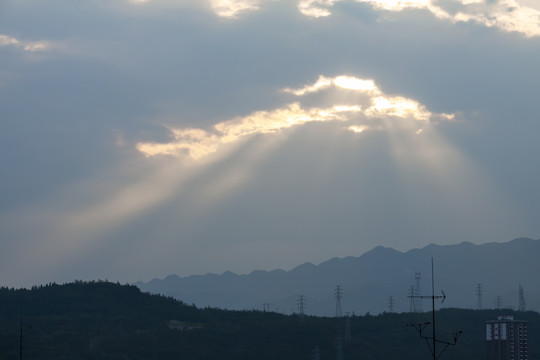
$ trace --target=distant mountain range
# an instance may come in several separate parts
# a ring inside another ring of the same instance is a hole
[[[540,240],[521,238],[504,243],[489,243],[477,245],[468,242],[443,246],[431,244],[423,248],[402,252],[379,246],[358,257],[334,258],[320,264],[305,263],[289,271],[280,270],[266,271],[257,270],[247,275],[241,275],[230,272],[182,277],[175,275],[136,284],[142,291],[170,296],[199,307],[215,307],[227,309],[263,309],[265,303],[270,310],[286,313],[297,312],[299,295],[304,295],[306,315],[334,316],[336,311],[335,289],[339,285],[342,290],[341,305],[343,313],[349,312],[359,314],[370,313],[375,314],[388,311],[391,296],[394,312],[409,312],[411,307],[411,301],[408,297],[412,286],[416,285],[415,274],[420,273],[420,291],[422,295],[431,295],[431,258],[434,258],[435,280],[435,293],[440,295],[442,290],[448,298],[437,307],[453,307],[474,309],[478,307],[478,284],[482,288],[481,304],[484,309],[496,307],[496,298],[500,297],[499,304],[506,308],[518,309],[519,285],[523,286],[527,310],[540,311]],[[431,309],[431,301],[424,300],[421,306],[425,312]]]

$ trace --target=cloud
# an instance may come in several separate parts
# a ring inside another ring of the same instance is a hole
[[[530,6],[523,0],[499,0],[495,1],[485,0],[298,0],[297,8],[300,13],[306,16],[316,18],[327,17],[333,15],[331,10],[336,4],[344,2],[366,4],[379,11],[399,12],[412,9],[427,10],[440,19],[454,23],[471,21],[487,27],[492,27],[509,32],[517,32],[529,37],[540,36],[540,9]],[[236,19],[243,15],[260,9],[262,4],[266,2],[276,2],[285,0],[208,0],[208,6],[217,16],[225,18]],[[151,0],[130,0],[131,3],[137,4],[149,2]]]
[[[301,96],[312,93],[334,86],[345,89],[366,91],[380,93],[373,80],[365,80],[347,76],[338,76],[334,78],[329,78],[321,75],[315,83],[306,85],[298,89],[286,88],[282,91],[299,96]]]
[[[441,10],[439,13],[441,17],[448,17],[454,22],[462,22],[473,21],[484,25],[488,27],[495,27],[508,32],[518,32],[528,37],[533,37],[540,36],[540,11],[531,7],[525,6],[514,0],[502,0],[494,2],[475,0],[462,0],[463,8],[454,14],[443,10],[448,2],[441,2]]]
[[[194,159],[198,159],[215,152],[224,144],[235,142],[249,135],[275,133],[290,127],[316,121],[347,120],[344,114],[348,112],[359,112],[361,107],[349,106],[336,106],[329,108],[303,108],[300,103],[296,102],[271,111],[258,111],[244,117],[240,117],[216,124],[212,132],[201,129],[170,129],[174,137],[172,142],[163,144],[159,143],[137,143],[137,149],[148,157],[158,155],[172,155],[176,156],[187,155]]]
[[[236,18],[240,15],[247,12],[257,10],[259,9],[259,1],[255,0],[210,0],[210,7],[217,15],[221,17],[232,18]]]
[[[196,160],[218,151],[223,145],[236,142],[248,136],[258,134],[274,134],[291,127],[313,122],[340,121],[350,121],[362,117],[366,119],[394,119],[398,118],[426,122],[433,118],[450,120],[454,118],[454,114],[434,114],[427,110],[425,106],[414,100],[399,96],[391,96],[387,95],[379,89],[373,80],[343,75],[332,78],[326,77],[321,75],[315,83],[305,85],[299,88],[286,88],[281,91],[300,97],[332,88],[356,92],[364,96],[369,105],[364,109],[360,103],[338,103],[325,107],[308,107],[303,105],[298,101],[270,111],[256,111],[244,117],[239,117],[215,124],[211,131],[197,128],[180,129],[170,128],[173,140],[167,143],[139,142],[136,149],[148,157],[159,155],[188,156]],[[357,133],[369,129],[368,125],[352,125],[346,129]]]
[[[12,46],[16,47],[21,48],[25,51],[32,52],[36,52],[48,50],[51,48],[51,43],[44,41],[35,42],[31,41],[22,41],[10,36],[4,34],[0,34],[0,46]]]
[[[524,5],[516,0],[501,0],[497,1],[477,0],[354,0],[355,2],[369,4],[375,9],[389,11],[401,11],[409,9],[424,9],[429,11],[439,18],[455,23],[472,21],[488,27],[494,27],[509,32],[517,32],[529,37],[540,36],[540,10]],[[298,6],[299,11],[304,15],[318,18],[332,15],[330,10],[335,4],[347,0],[300,0]]]
[[[340,0],[300,0],[298,4],[298,10],[304,15],[312,17],[326,17],[332,14],[328,8],[333,6],[335,2]]]

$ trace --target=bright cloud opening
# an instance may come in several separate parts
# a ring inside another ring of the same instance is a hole
[[[284,129],[310,122],[338,120],[348,120],[343,114],[353,112],[359,112],[361,107],[353,106],[337,106],[329,108],[304,108],[298,103],[294,103],[272,111],[258,111],[244,117],[240,117],[216,124],[212,133],[201,129],[170,129],[174,136],[174,141],[166,144],[154,143],[139,143],[136,148],[148,157],[158,155],[169,155],[180,156],[188,154],[192,159],[199,159],[217,151],[221,145],[235,142],[244,137],[255,134],[266,134],[279,132]]]
[[[353,77],[344,75],[331,78],[320,75],[315,83],[305,85],[297,89],[289,88],[281,90],[299,97],[322,91],[332,91],[332,89],[339,89],[357,92],[367,98],[369,105],[365,110],[360,104],[338,104],[328,107],[305,107],[298,101],[270,111],[257,111],[242,117],[237,117],[217,124],[209,131],[202,129],[170,129],[174,138],[172,142],[164,143],[142,142],[137,145],[137,149],[147,157],[159,155],[188,156],[196,160],[218,151],[222,145],[236,142],[243,138],[256,134],[268,134],[277,133],[288,128],[312,122],[339,121],[349,121],[360,118],[371,121],[378,119],[404,119],[414,121],[428,122],[431,118],[445,119],[451,119],[454,114],[434,114],[427,110],[425,106],[414,100],[398,96],[388,96],[379,89],[373,80]],[[350,131],[357,133],[365,131],[369,126],[355,125],[346,128]]]

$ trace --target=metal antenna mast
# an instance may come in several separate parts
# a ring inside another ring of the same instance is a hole
[[[434,360],[438,360],[449,346],[457,343],[458,338],[462,333],[462,331],[457,331],[452,334],[453,338],[453,342],[449,342],[440,340],[436,338],[435,303],[435,299],[442,299],[441,303],[443,303],[446,298],[444,291],[441,291],[442,295],[434,296],[434,274],[433,257],[431,260],[432,284],[432,296],[417,296],[413,295],[413,297],[416,297],[424,299],[432,299],[432,322],[421,323],[417,324],[411,324],[408,326],[412,326],[418,331],[421,338],[425,339]],[[427,336],[423,335],[424,328],[431,324],[432,326],[432,337]],[[441,351],[438,354],[436,348],[437,342],[445,345]],[[431,340],[431,345],[429,341],[429,340]]]
[[[335,317],[342,317],[341,299],[342,295],[342,290],[339,284],[336,288],[335,290],[336,306],[335,313]]]
[[[483,309],[482,296],[483,291],[482,287],[483,286],[479,283],[476,288],[477,302],[477,310],[479,310]]]

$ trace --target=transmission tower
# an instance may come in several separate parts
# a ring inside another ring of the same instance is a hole
[[[389,296],[387,306],[388,304],[389,313],[393,313],[394,311],[394,304],[395,306],[394,298],[393,296]]]
[[[436,338],[436,334],[435,307],[435,299],[442,299],[441,304],[446,299],[446,295],[443,291],[441,296],[434,296],[434,274],[433,257],[431,262],[432,282],[432,296],[420,296],[420,298],[431,299],[432,301],[432,322],[421,323],[417,324],[411,324],[408,326],[413,326],[418,332],[421,338],[425,340],[430,350],[433,360],[438,360],[450,345],[456,345],[458,338],[462,333],[462,331],[457,331],[452,333],[453,342],[444,341]],[[430,337],[423,334],[424,329],[431,324],[432,326],[432,336]],[[438,344],[443,344],[445,345],[441,351],[437,353],[436,346]],[[429,341],[429,340],[431,340],[431,345]]]
[[[519,285],[519,302],[518,311],[526,311],[526,302],[525,302],[523,286],[520,283]]]
[[[501,309],[502,307],[502,297],[500,296],[496,296],[495,303],[495,308],[497,309]]]
[[[345,322],[345,340],[346,342],[350,342],[351,341],[350,324],[350,317],[348,312],[346,313]]]
[[[415,290],[415,286],[413,285],[412,285],[409,290],[409,294],[408,296],[410,299],[410,312],[416,312]]]
[[[341,298],[343,293],[341,288],[338,284],[337,286],[334,293],[336,300],[335,318],[336,317],[342,317]]]
[[[416,271],[415,276],[415,296],[417,296],[415,299],[415,311],[421,313],[423,312],[422,296],[420,284],[421,277],[421,273]]]
[[[340,335],[338,335],[338,337],[335,342],[336,346],[337,357],[335,358],[338,360],[344,360],[343,347],[342,340]]]
[[[304,318],[305,304],[305,300],[304,295],[300,295],[297,302],[298,307],[299,315],[300,322],[303,322]]]
[[[477,310],[479,310],[483,309],[482,295],[483,293],[482,285],[480,283],[476,286],[477,304]]]

